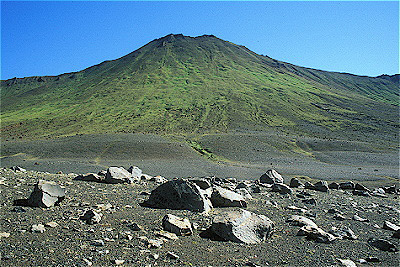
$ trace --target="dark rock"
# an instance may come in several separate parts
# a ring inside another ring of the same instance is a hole
[[[320,181],[314,184],[314,190],[320,191],[323,192],[328,192],[329,189],[328,184],[326,181]]]
[[[167,231],[175,234],[179,236],[183,236],[192,235],[193,233],[192,227],[190,222],[189,220],[185,218],[181,218],[171,214],[166,214],[162,220],[162,223],[163,229]]]
[[[305,186],[296,178],[292,178],[290,182],[290,185],[288,185],[292,188],[297,188]]]
[[[396,192],[396,186],[394,185],[390,186],[387,186],[382,188],[386,193],[391,194],[395,194]]]
[[[19,206],[17,206],[15,207],[10,211],[19,213],[22,212],[26,212],[26,211],[23,207]]]
[[[150,196],[148,200],[141,204],[143,206],[157,208],[173,209],[182,210],[188,210],[202,212],[208,212],[212,207],[210,200],[206,197],[200,188],[195,184],[189,181],[181,179],[176,179],[162,184],[152,191]]]
[[[364,259],[368,262],[375,262],[376,263],[381,261],[376,257],[370,256],[368,257],[367,257]]]
[[[355,187],[354,183],[351,181],[347,182],[344,182],[339,184],[339,188],[345,190],[353,190]]]
[[[87,210],[84,215],[80,217],[80,219],[86,221],[87,224],[94,224],[99,223],[102,217],[102,214],[100,213],[95,212],[97,211],[90,209],[92,210]]]
[[[308,198],[310,199],[303,199],[302,202],[306,204],[312,205],[316,205],[317,204],[316,199],[312,198]]]
[[[257,185],[252,185],[250,188],[250,192],[253,193],[261,193],[261,188]]]
[[[238,210],[228,211],[220,214],[213,218],[213,222],[209,229],[210,232],[219,237],[223,240],[227,241],[231,241],[241,243],[252,244],[259,243],[265,240],[270,234],[274,227],[273,222],[263,215],[260,215],[241,209]]]
[[[361,184],[357,183],[356,182],[354,189],[357,190],[361,191],[365,191],[369,192],[370,190],[368,188]]]
[[[93,173],[89,173],[82,175],[78,175],[78,176],[74,178],[74,180],[78,180],[94,182],[104,182],[105,177],[101,175]]]
[[[315,190],[315,189],[314,185],[307,181],[306,183],[305,181],[304,188],[307,189]]]
[[[395,231],[391,237],[394,238],[398,238],[399,240],[400,236],[400,229],[396,231],[396,233]]]
[[[387,240],[370,238],[367,243],[383,251],[396,252],[398,251],[397,247],[395,245],[388,241]]]
[[[339,184],[335,182],[333,182],[329,184],[328,187],[330,189],[339,189]]]
[[[275,170],[271,169],[264,174],[260,177],[260,183],[274,184],[275,183],[283,183],[284,181],[283,177],[277,172]]]
[[[214,186],[212,194],[210,199],[213,206],[216,207],[247,207],[247,204],[243,196],[230,190],[218,186]]]
[[[290,187],[285,184],[281,183],[274,183],[271,188],[272,190],[272,192],[279,192],[281,194],[292,194],[293,192],[293,191]]]
[[[200,179],[191,179],[188,181],[192,182],[198,186],[199,186],[200,189],[205,190],[211,187],[211,183],[206,179],[202,179],[198,178]]]

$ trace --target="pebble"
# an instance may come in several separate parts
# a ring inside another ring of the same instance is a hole
[[[104,244],[105,244],[103,240],[93,240],[91,244],[93,246],[104,246]]]
[[[45,224],[46,227],[55,228],[58,226],[59,226],[59,224],[55,222],[49,222]]]
[[[32,225],[31,230],[32,232],[41,233],[45,232],[45,228],[43,224],[34,224],[36,225]]]
[[[176,260],[179,259],[179,256],[176,254],[172,252],[168,251],[167,254],[167,256],[168,258]]]
[[[112,261],[112,263],[117,265],[121,265],[126,261],[124,260],[120,260],[116,259]]]
[[[0,240],[2,238],[6,238],[10,237],[10,233],[4,232],[0,232]]]

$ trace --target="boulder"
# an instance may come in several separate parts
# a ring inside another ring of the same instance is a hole
[[[213,218],[213,222],[209,229],[209,231],[226,241],[231,241],[241,243],[252,244],[259,243],[265,240],[272,231],[274,227],[274,223],[264,215],[259,215],[246,210],[240,209],[238,210],[228,211],[220,214]]]
[[[141,205],[154,208],[160,208],[182,210],[188,210],[202,212],[208,212],[212,207],[210,200],[204,194],[198,186],[192,182],[182,179],[176,179],[162,184],[152,191],[150,196],[148,200],[141,204]]]
[[[23,168],[19,166],[14,166],[10,167],[11,170],[15,172],[26,172],[26,169]]]
[[[339,184],[335,182],[333,182],[329,184],[328,187],[330,189],[339,189]]]
[[[59,204],[65,197],[65,192],[66,192],[65,188],[52,181],[39,180],[30,196],[27,200],[16,200],[15,203],[17,205],[25,205],[29,206],[36,207],[48,208]]]
[[[240,189],[236,189],[235,192],[239,194],[246,200],[254,199],[253,198],[252,196],[246,188],[238,188]]]
[[[288,185],[292,188],[297,188],[305,186],[296,178],[292,178],[290,182],[290,185]]]
[[[189,179],[189,181],[197,185],[200,189],[205,190],[211,187],[211,183],[206,179],[200,178],[196,179]]]
[[[128,169],[128,171],[135,180],[140,180],[142,176],[142,170],[139,168],[135,166],[130,166]]]
[[[320,191],[323,192],[328,192],[329,189],[328,184],[326,181],[320,181],[314,184],[314,190]]]
[[[270,169],[260,177],[260,183],[274,184],[275,183],[283,183],[284,181],[283,177],[276,171],[272,169]]]
[[[368,241],[368,244],[379,249],[383,251],[396,252],[398,251],[397,247],[395,245],[388,241],[387,240],[370,238]]]
[[[400,239],[400,229],[397,229],[399,230],[395,231],[391,237],[394,238]]]
[[[183,236],[192,235],[193,233],[192,227],[190,222],[189,220],[185,218],[181,218],[171,214],[166,214],[162,220],[162,223],[163,229],[167,231],[175,234],[179,236]]]
[[[330,231],[328,232],[338,238],[343,239],[355,240],[359,237],[355,235],[355,234],[351,229],[346,227],[347,228],[340,229],[336,227],[332,227]]]
[[[104,181],[106,183],[112,184],[125,183],[132,183],[137,179],[132,176],[132,174],[122,167],[109,167],[107,170],[107,172]]]
[[[293,191],[290,187],[285,184],[281,183],[274,183],[271,188],[272,190],[272,192],[279,192],[281,194],[292,194],[293,192]]]
[[[351,181],[347,182],[344,182],[339,184],[339,189],[348,190],[353,190],[355,187],[354,183]]]
[[[313,184],[307,181],[306,183],[305,181],[304,188],[307,189],[315,190],[315,188]]]
[[[367,191],[359,190],[353,190],[353,195],[364,196],[368,197],[372,195]]]
[[[237,193],[219,186],[215,186],[214,185],[212,194],[210,199],[213,206],[216,207],[247,207],[247,204],[243,196]]]

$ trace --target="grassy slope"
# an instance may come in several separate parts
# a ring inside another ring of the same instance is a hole
[[[379,134],[381,138],[389,140],[396,136],[398,127],[397,116],[398,84],[387,79],[365,77],[306,69],[256,54],[243,47],[209,36],[192,38],[178,35],[171,35],[153,41],[132,53],[117,60],[107,61],[77,73],[64,74],[56,77],[35,77],[2,81],[2,137],[17,135],[37,137],[74,134],[79,133],[135,132],[171,133],[216,132],[241,129],[262,130],[278,127],[291,132],[316,135],[349,134],[356,132]]]

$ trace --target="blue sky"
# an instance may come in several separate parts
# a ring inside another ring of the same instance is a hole
[[[78,71],[106,60],[116,59],[137,49],[154,39],[173,33],[180,33],[191,36],[211,34],[228,41],[245,46],[257,53],[267,55],[273,58],[302,66],[326,70],[373,76],[399,73],[399,5],[398,1],[386,2],[346,2],[342,1],[330,2],[216,2],[210,1],[188,2],[91,2],[87,1],[63,2],[13,2],[1,2],[1,79],[42,75],[56,75],[67,72]]]

